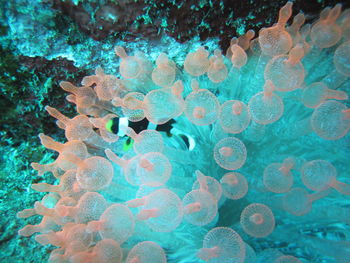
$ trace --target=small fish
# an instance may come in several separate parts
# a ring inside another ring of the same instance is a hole
[[[127,135],[123,132],[125,127],[129,127],[133,129],[137,134],[144,130],[148,129],[152,129],[156,130],[160,132],[164,132],[168,137],[177,136],[181,138],[190,152],[195,148],[195,140],[188,134],[177,129],[172,126],[176,122],[173,118],[167,122],[163,124],[157,125],[150,123],[145,117],[143,120],[136,122],[129,122],[126,117],[116,117],[106,122],[106,129],[110,132],[116,134],[120,137],[126,136]],[[127,151],[127,150],[131,148],[133,144],[132,138],[128,137],[128,138],[123,146],[123,150]]]

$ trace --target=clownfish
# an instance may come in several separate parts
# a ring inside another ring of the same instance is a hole
[[[173,127],[173,125],[176,121],[172,119],[167,122],[163,124],[157,125],[150,123],[145,117],[143,120],[136,122],[131,122],[125,117],[117,117],[110,119],[106,124],[106,130],[121,137],[128,136],[124,132],[124,127],[131,127],[138,135],[142,131],[147,129],[151,129],[155,130],[159,132],[164,132],[167,137],[177,136],[182,139],[186,146],[189,151],[193,150],[195,146],[195,141],[192,136]],[[126,151],[130,149],[133,145],[133,141],[131,137],[128,137],[123,146],[123,150]]]

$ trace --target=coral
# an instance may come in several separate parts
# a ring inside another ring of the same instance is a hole
[[[64,81],[59,84],[68,93],[67,100],[75,105],[78,115],[70,118],[54,107],[46,106],[46,111],[55,118],[58,128],[64,130],[67,142],[61,143],[41,133],[40,138],[44,146],[59,153],[56,160],[48,164],[32,163],[33,167],[41,176],[51,172],[60,184],[56,185],[45,183],[32,184],[32,188],[40,192],[50,192],[31,208],[18,212],[18,218],[43,217],[37,225],[29,224],[18,231],[21,236],[29,236],[38,233],[35,238],[40,244],[54,246],[49,262],[128,262],[148,262],[152,260],[162,262],[244,262],[257,254],[257,262],[321,262],[331,258],[329,262],[346,262],[349,234],[348,204],[344,196],[350,195],[348,171],[350,117],[348,99],[349,89],[348,58],[350,37],[348,29],[349,10],[343,10],[340,4],[323,9],[318,20],[306,25],[303,15],[296,16],[289,25],[293,3],[287,2],[280,10],[277,23],[254,34],[250,31],[238,39],[233,38],[226,54],[214,48],[194,47],[183,58],[181,63],[171,56],[163,53],[152,59],[138,49],[133,53],[121,46],[116,46],[115,53],[121,59],[117,76],[106,74],[98,67],[93,75],[84,77],[80,87]],[[151,124],[149,128],[137,133],[131,127],[120,127],[126,136],[118,136],[109,124],[117,118],[127,117],[130,122],[136,122],[146,118]],[[154,130],[154,126],[166,124],[173,120],[170,134]],[[323,90],[315,102],[309,103],[315,94],[309,90],[316,83]],[[339,245],[341,253],[335,253],[326,249],[327,244]],[[124,147],[131,137],[134,147]],[[195,143],[193,148],[188,147],[189,139]]]

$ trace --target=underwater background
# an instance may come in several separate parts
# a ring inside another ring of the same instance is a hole
[[[54,162],[58,154],[45,148],[40,142],[38,134],[43,133],[60,142],[66,141],[64,131],[56,126],[55,121],[45,110],[46,105],[56,108],[65,115],[71,117],[76,115],[75,106],[66,100],[67,93],[58,86],[61,81],[68,81],[78,86],[84,77],[93,75],[97,67],[102,67],[106,74],[120,76],[118,68],[120,60],[114,53],[115,46],[123,46],[129,55],[141,50],[153,63],[162,51],[178,65],[183,65],[186,55],[204,45],[211,53],[218,48],[225,54],[232,38],[242,36],[250,29],[254,30],[256,37],[260,28],[272,26],[277,20],[279,10],[287,1],[191,1],[173,1],[132,0],[114,1],[92,0],[88,1],[72,0],[61,1],[57,0],[0,0],[0,115],[0,227],[0,262],[47,262],[54,246],[42,246],[32,238],[18,235],[18,231],[28,224],[39,224],[42,217],[36,216],[25,219],[15,216],[21,210],[33,207],[35,201],[41,200],[46,193],[32,190],[31,185],[38,183],[58,184],[58,180],[49,173],[40,176],[31,166],[32,161],[44,164]],[[248,235],[236,225],[244,207],[254,202],[264,203],[273,206],[270,194],[261,189],[260,182],[264,168],[270,163],[281,162],[291,156],[302,160],[324,159],[329,161],[337,168],[339,181],[350,184],[350,134],[336,141],[324,140],[313,133],[304,135],[297,139],[283,138],[283,132],[292,126],[291,122],[303,118],[281,119],[266,133],[262,142],[242,139],[248,149],[247,160],[240,172],[246,176],[249,186],[255,185],[243,200],[227,200],[222,204],[215,222],[207,228],[197,228],[191,232],[185,226],[173,236],[180,239],[193,239],[194,247],[176,245],[164,248],[170,262],[205,262],[195,257],[195,248],[200,249],[204,234],[210,229],[216,226],[232,227],[254,249],[258,259],[246,262],[275,262],[269,256],[279,252],[296,257],[303,262],[350,262],[350,202],[349,195],[334,193],[314,205],[312,212],[302,217],[276,212],[276,227],[273,233],[265,238],[256,238]],[[197,138],[197,156],[183,164],[176,163],[172,170],[199,170],[206,175],[219,174],[218,181],[225,172],[211,158],[214,144],[210,144],[211,128],[198,129],[192,124],[187,124],[179,119],[177,128]],[[293,1],[293,12],[289,22],[301,11],[305,14],[306,24],[316,21],[323,8],[341,3],[343,11],[350,7],[350,1],[324,1],[320,0],[302,1]],[[334,48],[329,51],[317,53],[321,62],[313,61],[305,65],[311,76],[308,81],[321,79],[328,75]],[[227,93],[226,99],[241,99],[245,104],[265,83],[242,79],[242,83],[251,83],[251,89],[234,84],[242,89],[234,93]],[[200,85],[216,94],[217,86],[200,78]],[[350,94],[350,83],[347,78],[338,89]],[[257,69],[248,63],[247,67],[242,69],[242,76]],[[186,95],[190,93],[190,77],[184,77]],[[180,184],[192,184],[196,179],[194,174],[188,182],[181,179]],[[285,104],[285,112],[292,112],[293,104]],[[294,183],[302,185],[297,171]],[[171,244],[171,239],[167,235],[163,243]],[[344,104],[350,108],[349,99]],[[274,249],[271,253],[266,249]],[[293,94],[288,99],[293,100]]]

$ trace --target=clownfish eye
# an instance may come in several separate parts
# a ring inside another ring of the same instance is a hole
[[[106,130],[114,134],[118,134],[119,130],[119,119],[120,118],[116,117],[111,119],[106,123],[105,129],[106,127]]]
[[[132,138],[130,137],[129,136],[123,145],[123,151],[127,151],[133,146],[133,142],[134,142]]]

